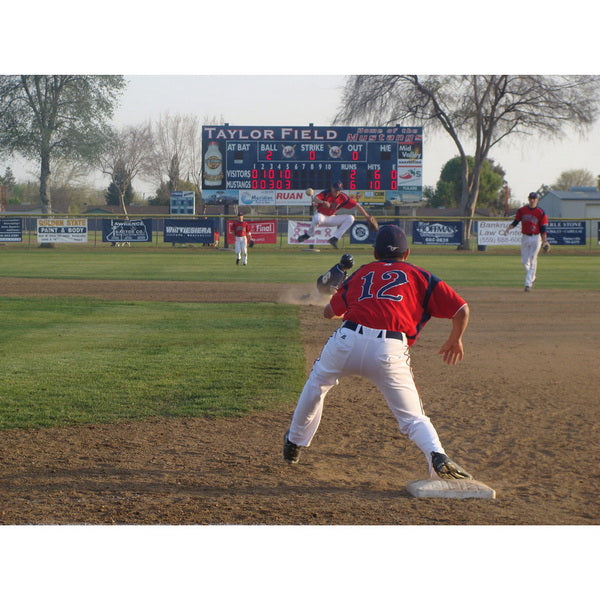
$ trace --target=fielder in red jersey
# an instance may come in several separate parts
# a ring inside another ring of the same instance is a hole
[[[242,265],[247,265],[248,255],[247,249],[248,247],[248,241],[252,240],[252,237],[249,223],[244,221],[244,217],[243,213],[238,213],[238,220],[233,223],[232,227],[235,239],[236,265],[239,265],[241,259],[242,261]]]
[[[537,265],[537,257],[543,244],[547,244],[547,232],[548,218],[544,210],[538,206],[539,196],[536,192],[531,192],[528,197],[528,204],[518,209],[513,221],[509,224],[505,230],[505,235],[521,222],[521,261],[525,270],[525,283],[524,292],[530,292],[536,279]]]
[[[426,456],[430,478],[471,479],[471,475],[446,455],[435,429],[424,412],[410,366],[409,347],[415,342],[423,327],[432,316],[452,320],[451,332],[439,351],[446,364],[454,365],[464,357],[462,338],[469,319],[469,305],[448,285],[427,271],[405,262],[410,252],[404,232],[396,226],[383,226],[378,232],[375,244],[375,261],[361,267],[340,287],[324,310],[324,318],[344,317],[344,321],[329,339],[315,363],[298,401],[290,426],[284,437],[283,457],[288,463],[297,463],[301,448],[310,445],[320,423],[325,396],[341,377],[348,375],[361,375],[373,382],[384,396],[398,423],[400,431],[409,437]]]
[[[325,190],[314,196],[313,202],[315,205],[318,212],[326,216],[334,215],[338,209],[343,208],[350,209],[357,206],[358,202],[340,190],[333,188],[330,190]]]
[[[343,192],[343,185],[341,181],[337,181],[332,183],[329,189],[324,190],[314,196],[312,202],[315,209],[308,230],[298,237],[298,242],[302,243],[314,236],[316,227],[324,227],[328,226],[336,228],[333,236],[329,238],[329,242],[334,248],[338,248],[337,243],[347,230],[351,227],[355,220],[353,215],[349,214],[336,214],[339,209],[348,209],[357,208],[365,218],[369,218],[367,211],[355,200]]]

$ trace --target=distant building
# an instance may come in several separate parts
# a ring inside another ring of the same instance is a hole
[[[595,187],[579,186],[573,187],[569,190],[550,190],[540,199],[539,206],[545,211],[549,218],[564,219],[596,219],[600,220],[600,190]],[[593,235],[597,230],[597,226],[593,221],[589,221],[586,228],[588,237]]]
[[[541,198],[539,204],[544,210],[550,218],[580,219],[585,218],[600,219],[600,190],[594,187],[573,187],[569,190],[550,190]]]

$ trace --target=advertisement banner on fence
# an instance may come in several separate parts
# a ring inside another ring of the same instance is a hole
[[[257,244],[275,244],[277,241],[277,224],[275,220],[248,221],[246,221],[249,225],[252,238]],[[235,237],[233,233],[233,225],[236,220],[227,220],[227,243],[232,245],[235,241]]]
[[[586,245],[586,230],[584,221],[549,221],[547,229],[547,239],[551,245]]]
[[[214,233],[217,228],[217,219],[209,218],[205,219],[164,219],[164,242],[171,243],[214,243]]]
[[[22,222],[21,218],[15,217],[9,218],[0,218],[0,242],[22,242]]]
[[[353,222],[353,224],[350,229],[350,244],[367,244],[374,245],[377,232],[370,231],[366,223],[367,222]],[[393,222],[385,222],[379,221],[379,226],[388,225],[393,225]]]
[[[477,231],[477,245],[501,245],[505,246],[512,245],[520,245],[521,241],[521,237],[520,226],[511,229],[507,235],[503,235],[506,228],[512,221],[509,220],[505,221],[480,221],[476,223]]]
[[[462,237],[463,223],[459,221],[445,221],[430,222],[418,221],[413,223],[413,244],[430,245],[459,245],[462,241]]]
[[[130,242],[152,242],[152,219],[103,219],[102,241],[115,243]]]
[[[338,227],[325,226],[315,228],[315,235],[302,244],[308,247],[310,245],[329,245],[328,241],[334,234],[337,228]],[[290,221],[288,223],[288,244],[298,244],[298,237],[307,231],[310,225],[310,221]]]
[[[87,243],[88,239],[88,222],[86,218],[39,218],[37,221],[37,237],[38,243]]]

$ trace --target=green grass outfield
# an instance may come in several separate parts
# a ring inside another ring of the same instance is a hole
[[[298,333],[297,306],[246,303],[242,312],[237,304],[192,304],[141,302],[120,302],[83,298],[0,298],[0,428],[33,428],[145,418],[153,416],[232,416],[294,402],[304,382],[304,357]]]
[[[268,303],[224,304],[103,301],[85,298],[0,298],[0,428],[31,428],[165,416],[208,416],[235,415],[282,405],[293,406],[304,382],[304,357],[299,334],[298,307]],[[18,249],[0,246],[0,287],[3,277],[90,279],[209,281],[305,283],[312,286],[317,277],[336,263],[343,251],[351,251],[358,266],[373,259],[368,249],[324,249],[320,252],[258,248],[251,250],[248,267],[236,266],[233,252],[210,249],[173,248],[161,250],[126,248],[81,249],[72,247]],[[454,286],[522,287],[524,275],[518,252],[504,253],[421,252],[417,247],[409,261],[433,272]],[[554,254],[539,257],[538,288],[600,290],[600,255]]]
[[[205,281],[241,281],[295,283],[310,283],[337,262],[344,251],[354,254],[356,266],[372,260],[372,253],[367,249],[343,248],[337,251],[331,248],[313,252],[297,248],[285,250],[256,247],[250,251],[249,266],[236,268],[233,251],[197,248],[141,249],[133,247],[90,249],[80,249],[67,244],[53,249],[0,247],[0,276],[38,278]],[[518,250],[508,253],[470,252],[464,253],[451,249],[439,249],[435,252],[415,247],[408,261],[429,270],[439,277],[456,286],[519,287],[525,278]],[[600,289],[600,254],[577,254],[553,252],[539,257],[537,287],[554,289]]]

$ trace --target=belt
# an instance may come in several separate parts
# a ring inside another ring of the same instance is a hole
[[[385,337],[386,338],[391,338],[398,339],[403,341],[407,340],[406,339],[405,333],[386,330],[381,330],[376,337],[379,338]],[[362,335],[363,331],[362,330],[363,326],[357,323],[350,321],[345,321],[341,328],[347,328],[356,332]],[[385,332],[385,336],[383,335]]]
[[[533,236],[539,235],[539,233],[525,233],[522,235]]]

